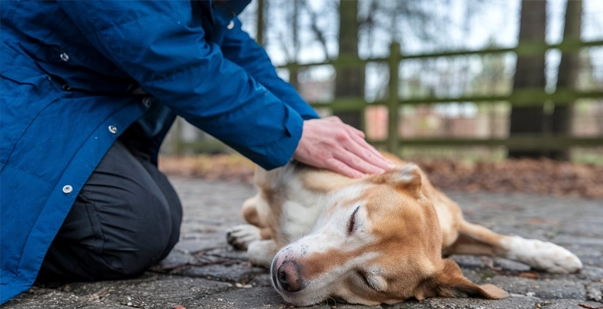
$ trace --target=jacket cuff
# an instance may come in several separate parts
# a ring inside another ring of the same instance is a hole
[[[286,106],[286,111],[285,128],[288,134],[285,138],[266,146],[265,150],[266,152],[265,160],[259,160],[263,162],[255,162],[266,170],[269,170],[286,165],[292,158],[301,138],[303,130],[303,124],[304,120],[295,110],[288,106]]]

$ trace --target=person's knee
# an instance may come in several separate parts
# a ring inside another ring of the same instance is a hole
[[[126,278],[136,276],[142,273],[152,266],[156,264],[162,259],[167,243],[163,241],[150,241],[147,238],[135,247],[128,250],[109,251],[103,252],[101,258],[106,270],[101,274],[99,279],[115,279]]]
[[[145,192],[143,196],[137,194],[137,201],[130,201],[134,206],[133,216],[124,228],[115,227],[109,241],[113,238],[113,243],[122,245],[112,246],[105,246],[104,255],[108,266],[113,270],[126,276],[130,276],[138,274],[162,260],[174,246],[178,239],[181,218],[172,219],[173,214],[170,207],[158,192]]]
[[[115,279],[139,274],[165,257],[170,251],[178,240],[182,214],[181,204],[177,196],[167,181],[160,181],[146,170],[141,163],[128,152],[122,144],[116,143],[97,167],[84,186],[46,256],[44,270],[54,276],[84,280]]]
[[[181,212],[173,211],[174,206],[167,200],[159,190],[154,190],[153,186],[147,186],[142,183],[128,185],[127,189],[123,191],[119,200],[114,200],[111,204],[95,205],[99,222],[101,227],[103,243],[100,252],[95,254],[98,263],[102,264],[104,270],[98,275],[103,279],[115,279],[136,276],[165,258],[178,240],[181,218]]]

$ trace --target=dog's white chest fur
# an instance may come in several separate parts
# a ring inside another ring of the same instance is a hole
[[[324,194],[317,193],[307,190],[299,179],[291,179],[284,193],[286,196],[284,204],[283,202],[280,226],[283,239],[288,243],[298,240],[309,233],[315,225],[317,221],[320,217],[324,210],[324,206],[327,205],[328,197]]]

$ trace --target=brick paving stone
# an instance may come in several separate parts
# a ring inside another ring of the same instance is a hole
[[[251,281],[260,274],[268,272],[264,268],[253,267],[243,263],[239,263],[227,265],[217,263],[215,264],[202,267],[191,267],[181,268],[172,272],[173,274],[190,277],[200,277],[222,281],[233,282],[245,284]]]
[[[240,288],[222,293],[212,295],[205,298],[202,308],[230,308],[237,309],[241,308],[250,309],[271,308],[269,309],[286,308],[290,307],[282,299],[272,288],[264,287],[259,287],[257,288]]]
[[[561,299],[563,300],[549,301],[543,301],[539,302],[540,306],[535,308],[538,309],[576,309],[589,308],[600,309],[603,305],[602,303],[598,302],[587,301],[583,301],[567,299]]]
[[[497,276],[492,278],[491,283],[501,288],[510,293],[526,295],[527,296],[534,296],[543,299],[570,299],[585,300],[586,298],[585,282],[579,281],[557,280],[550,279],[538,280],[518,277],[504,276]]]
[[[587,298],[588,300],[602,302],[603,300],[603,282],[596,282],[589,284],[586,288]]]

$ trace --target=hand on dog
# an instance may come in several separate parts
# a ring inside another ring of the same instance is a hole
[[[333,116],[320,119],[305,120],[301,139],[295,152],[293,158],[303,163],[316,167],[328,169],[346,176],[356,178],[361,177],[367,174],[377,174],[382,173],[394,165],[386,159],[374,148],[365,141],[364,133],[342,122],[338,117]]]

